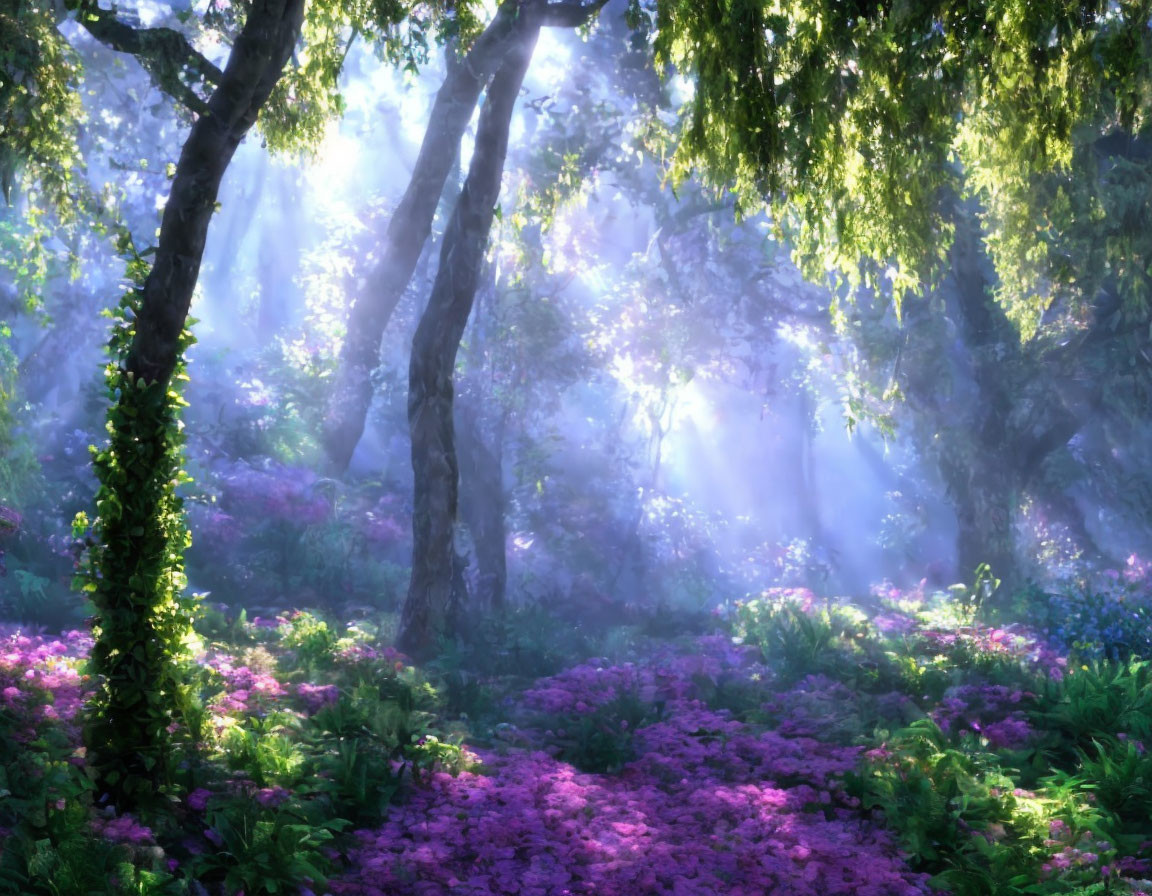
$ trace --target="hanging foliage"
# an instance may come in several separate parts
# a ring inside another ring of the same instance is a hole
[[[1035,333],[1045,310],[1073,275],[1054,249],[1070,204],[1083,206],[1078,223],[1103,220],[1091,199],[1095,160],[1082,152],[1112,133],[1143,134],[1152,90],[1152,37],[1147,26],[1152,8],[1148,1],[1123,3],[1005,0],[989,3],[843,3],[826,0],[783,3],[760,0],[713,0],[705,3],[658,3],[656,55],[693,81],[672,173],[677,183],[698,167],[718,186],[734,188],[746,209],[767,200],[780,230],[792,240],[812,276],[835,272],[853,287],[864,286],[901,299],[939,281],[953,234],[949,207],[956,194],[978,199],[986,208],[987,245],[1005,286],[1000,295],[1025,339]],[[1050,179],[1074,171],[1084,184],[1079,198],[1056,195]],[[1116,243],[1105,230],[1099,238]]]

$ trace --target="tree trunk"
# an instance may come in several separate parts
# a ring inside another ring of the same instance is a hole
[[[178,344],[185,325],[221,180],[238,146],[253,124],[279,79],[299,35],[303,18],[304,0],[265,0],[253,4],[246,23],[233,47],[221,81],[208,103],[208,112],[196,121],[183,147],[164,213],[154,263],[144,284],[132,342],[125,369],[138,380],[167,383],[179,358]]]
[[[980,393],[974,419],[955,421],[946,441],[952,447],[940,465],[957,513],[957,577],[967,583],[980,563],[987,563],[1002,581],[1004,594],[1017,584],[1014,528],[1024,482],[1018,478],[1016,440],[1011,429],[1014,396],[1010,393],[1014,373],[1023,364],[1016,330],[990,293],[991,286],[974,209],[958,206],[952,258],[954,314],[970,354],[971,374]]]
[[[433,218],[464,133],[483,88],[513,44],[521,40],[528,23],[517,2],[505,2],[464,59],[455,59],[450,48],[447,74],[434,102],[426,132],[407,190],[390,219],[380,251],[381,257],[371,277],[369,290],[355,297],[349,312],[347,331],[326,413],[322,440],[332,475],[343,474],[361,437],[372,396],[371,374],[378,365],[381,339],[388,322],[409,283],[431,229]]]
[[[958,523],[957,546],[957,575],[960,582],[972,582],[974,572],[980,564],[987,563],[995,576],[1002,580],[1002,590],[1007,593],[1018,584],[1014,526],[1020,497],[1013,487],[1011,472],[1001,469],[995,455],[976,463],[943,464],[943,472],[953,499]]]
[[[408,413],[415,484],[413,562],[409,591],[403,608],[399,645],[414,656],[429,655],[439,639],[452,636],[456,601],[452,580],[455,559],[454,534],[458,496],[458,469],[453,430],[453,375],[458,348],[472,307],[500,187],[513,108],[539,34],[539,19],[534,17],[519,30],[489,88],[481,113],[468,175],[444,235],[437,277],[414,338],[410,364]]]
[[[1000,595],[1008,596],[1023,583],[1024,577],[1017,554],[1015,528],[1024,497],[1032,489],[1044,461],[1074,435],[1080,426],[1078,416],[1067,408],[1059,388],[1041,383],[1025,406],[1016,391],[1043,372],[1034,372],[1035,362],[1020,343],[1018,333],[991,294],[975,211],[963,208],[957,215],[956,239],[952,255],[955,289],[951,296],[956,320],[969,351],[972,376],[979,392],[975,412],[971,419],[955,422],[947,441],[954,446],[942,461],[942,471],[954,500],[958,521],[957,574],[962,581],[969,582],[977,566],[986,562],[1001,581]]]
[[[475,409],[463,403],[457,403],[456,413],[460,477],[460,504],[461,516],[469,531],[475,551],[478,570],[477,592],[474,597],[479,607],[485,610],[498,611],[503,608],[507,577],[506,558],[505,500],[502,473],[502,439],[499,430],[489,440],[485,436],[479,415]]]
[[[170,724],[178,720],[182,686],[179,668],[192,618],[191,602],[183,594],[183,551],[189,540],[175,486],[180,474],[179,396],[171,388],[187,340],[184,330],[221,179],[237,147],[271,93],[300,34],[305,0],[254,0],[205,113],[194,123],[182,150],[163,217],[154,264],[132,302],[114,327],[113,346],[124,354],[109,372],[108,387],[114,403],[109,411],[110,446],[94,461],[101,484],[97,498],[96,543],[91,556],[92,574],[86,587],[96,607],[96,638],[90,665],[100,683],[85,721],[85,739],[98,787],[123,809],[155,802],[172,769]]]

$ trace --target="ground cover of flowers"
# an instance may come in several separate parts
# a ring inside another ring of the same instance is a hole
[[[1152,847],[1152,765],[1145,746],[1152,723],[1152,683],[1140,661],[1090,665],[1020,627],[999,627],[932,610],[923,595],[890,594],[872,616],[819,602],[806,592],[774,592],[733,609],[712,634],[645,646],[630,659],[592,658],[526,684],[488,679],[484,719],[452,708],[450,670],[420,672],[364,628],[341,630],[307,614],[221,622],[203,644],[197,665],[204,726],[170,814],[144,820],[98,805],[87,781],[78,722],[88,685],[83,662],[91,640],[80,631],[52,637],[7,627],[0,634],[0,893],[363,896],[411,894],[809,894],[1148,893]]]
[[[394,811],[383,828],[356,832],[355,872],[331,888],[337,894],[429,893],[612,894],[657,893],[680,894],[913,894],[926,892],[926,876],[908,870],[892,837],[859,815],[858,802],[841,789],[842,776],[855,767],[860,750],[755,729],[701,703],[695,681],[764,675],[748,654],[730,650],[720,639],[700,639],[693,654],[660,658],[641,665],[582,664],[539,684],[523,696],[523,707],[574,723],[625,698],[662,706],[659,719],[636,729],[632,738],[635,757],[611,773],[582,773],[556,754],[555,742],[570,740],[565,729],[520,730],[515,750],[481,752],[482,770],[453,776],[441,774]],[[610,712],[595,721],[620,739],[627,738],[629,725]]]

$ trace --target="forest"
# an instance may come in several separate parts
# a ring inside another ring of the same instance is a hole
[[[0,893],[24,896],[1149,896],[1152,892],[1152,0],[0,0]]]

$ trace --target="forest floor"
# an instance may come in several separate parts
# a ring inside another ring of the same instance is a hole
[[[90,638],[79,631],[52,637],[9,628],[0,633],[0,892],[20,893],[359,896],[460,893],[532,896],[675,894],[900,896],[940,891],[964,894],[1149,893],[1152,868],[1152,676],[1141,660],[1078,662],[1023,628],[977,623],[942,596],[894,595],[880,616],[816,601],[804,591],[775,591],[715,619],[714,632],[653,639],[636,630],[607,641],[612,657],[560,662],[527,627],[471,655],[453,654],[423,671],[377,640],[368,625],[340,628],[306,612],[266,619],[207,614],[193,676],[194,710],[175,737],[186,744],[171,807],[153,818],[121,815],[93,803],[78,723],[89,683],[82,669]]]

